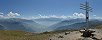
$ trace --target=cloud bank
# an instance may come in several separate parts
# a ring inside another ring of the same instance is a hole
[[[10,12],[4,16],[4,15],[5,14],[0,12],[0,18],[15,18],[22,15],[18,14],[20,13],[16,13]]]
[[[0,18],[5,16],[2,15],[4,14],[0,12]]]
[[[62,16],[51,15],[47,15],[49,16],[38,14],[38,16],[34,17],[34,16],[29,18],[33,19],[46,18],[57,18],[68,19],[72,19],[81,18],[85,18],[85,14],[81,13],[75,13],[77,12],[74,13],[70,16],[60,15]]]
[[[24,19],[34,19],[47,18],[54,18],[67,19],[74,19],[81,18],[85,18],[85,14],[81,13],[78,13],[76,12],[71,15],[69,16],[62,15],[60,16],[54,15],[46,15],[48,16],[44,15],[38,14],[38,16],[26,17],[27,18],[23,17],[21,18]],[[0,18],[16,18],[22,15],[18,13],[15,13],[11,11],[12,12],[8,12],[10,13],[4,15],[4,13],[0,12]],[[102,19],[102,17],[100,17],[96,15],[91,15],[93,16],[89,19]]]
[[[13,18],[19,16],[20,16],[20,14],[11,12],[6,15],[10,18]]]
[[[65,15],[57,16],[57,15],[47,15],[47,16],[45,15],[38,14],[38,16],[32,16],[32,17],[29,17],[29,19],[40,19],[40,18],[60,18],[60,19],[77,19],[77,18],[83,18],[84,19],[86,18],[84,13],[77,13],[77,12],[74,13],[72,15],[69,16],[65,16]],[[96,15],[92,15],[90,18],[90,19],[102,19],[102,17]],[[25,19],[26,19],[26,18]],[[27,18],[28,19],[28,18]]]
[[[102,19],[102,17],[96,16],[98,15],[93,15],[94,19]]]

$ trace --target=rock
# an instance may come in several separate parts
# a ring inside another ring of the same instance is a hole
[[[82,37],[93,37],[95,35],[91,33],[94,33],[96,31],[88,30],[80,30],[80,33],[84,33],[82,35]]]
[[[70,34],[70,32],[65,32],[65,35]]]
[[[59,36],[58,38],[65,38],[63,36]]]

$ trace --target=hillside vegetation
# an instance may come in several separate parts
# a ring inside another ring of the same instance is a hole
[[[100,26],[96,26],[96,29],[102,29],[102,25],[98,25]]]
[[[44,34],[37,34],[26,32],[21,31],[17,31],[7,30],[9,31],[0,30],[0,40],[44,40],[48,39],[48,35]]]
[[[66,32],[66,31],[68,32],[71,31],[69,32],[76,31],[78,30],[60,30],[48,32],[38,33],[31,33],[22,31],[14,30],[0,30],[0,40],[47,40],[51,37],[56,34],[60,34]],[[96,29],[102,29],[102,25],[98,25],[100,26],[96,26]]]

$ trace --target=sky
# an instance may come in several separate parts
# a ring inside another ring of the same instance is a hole
[[[64,17],[68,16],[72,16],[77,13],[78,14],[79,12],[79,15],[83,16],[81,15],[86,14],[83,12],[86,12],[80,9],[80,5],[81,3],[85,3],[86,0],[4,0],[0,0],[0,16],[2,17],[6,16],[4,17],[12,17],[27,18],[34,18],[39,16],[44,17],[50,17],[48,16],[52,17],[52,16],[54,17],[59,16],[57,17],[62,17],[62,16]],[[92,17],[97,16],[99,18],[100,18],[102,14],[101,15],[102,11],[102,7],[101,9],[102,5],[102,0],[87,0],[90,4],[90,5],[93,9],[93,12],[90,12],[90,16]]]

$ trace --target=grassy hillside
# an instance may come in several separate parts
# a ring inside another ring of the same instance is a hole
[[[96,29],[102,29],[102,25],[98,25],[100,26],[96,26]]]
[[[62,32],[71,31],[76,31],[74,30],[61,30],[48,32],[44,32],[39,34],[26,32],[22,31],[20,31],[14,30],[16,31],[12,30],[5,30],[7,31],[3,30],[0,30],[0,40],[48,40],[49,38],[50,37],[55,34],[64,33]],[[102,25],[98,25],[100,26],[96,26],[96,29],[102,29]]]
[[[48,36],[50,35],[44,34],[37,34],[31,33],[20,31],[15,31],[7,30],[9,31],[0,30],[0,40],[44,40],[48,39]]]

